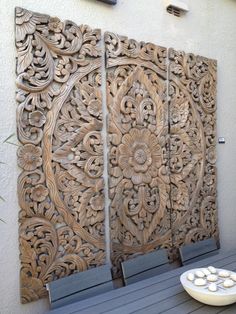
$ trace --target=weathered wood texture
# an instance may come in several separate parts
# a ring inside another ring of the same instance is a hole
[[[21,296],[21,301],[25,303],[46,296],[45,284],[51,281],[94,266],[103,264],[105,260],[104,229],[103,162],[103,149],[101,136],[102,122],[100,79],[101,54],[99,46],[100,38],[100,30],[93,30],[85,25],[78,26],[70,21],[63,22],[58,19],[28,11],[21,8],[16,8],[16,44],[18,56],[17,63],[17,116],[18,138],[22,145],[18,151],[18,163],[22,170],[18,183],[19,202],[21,209],[19,218],[20,222]]]
[[[18,138],[22,145],[18,151],[18,163],[22,170],[18,183],[19,202],[21,207],[20,219],[21,299],[23,303],[35,300],[46,295],[45,284],[49,282],[105,263],[104,227],[103,162],[101,91],[101,71],[100,30],[92,30],[86,25],[78,26],[74,23],[16,8],[17,86],[17,116]],[[169,62],[169,105],[167,101],[167,49],[150,43],[140,42],[110,33],[105,33],[106,54],[109,149],[109,183],[111,239],[111,255],[115,276],[120,275],[120,262],[157,249],[178,247],[183,244],[218,236],[216,202],[215,131],[216,127],[216,61],[170,49]]]
[[[206,238],[213,237],[218,238],[216,198],[216,61],[191,54],[188,54],[170,49],[169,54],[170,63],[169,74],[170,118],[170,161],[171,195],[171,209],[173,241],[173,246],[178,247],[185,243],[195,242]]]
[[[110,33],[105,33],[107,79],[107,103],[109,114],[108,124],[109,140],[109,195],[111,200],[110,211],[111,241],[112,259],[115,273],[119,273],[119,262],[138,254],[149,252],[159,247],[169,247],[171,242],[169,199],[169,180],[167,144],[168,140],[168,112],[166,94],[166,80],[167,68],[166,63],[167,49],[150,43],[140,42]]]
[[[118,314],[122,313],[155,314],[161,313],[186,314],[192,313],[196,314],[236,313],[236,303],[231,305],[222,307],[216,306],[208,306],[193,299],[184,289],[180,282],[179,278],[182,273],[193,268],[201,268],[213,265],[217,268],[224,268],[232,271],[236,271],[236,252],[232,250],[229,252],[220,250],[219,254],[202,260],[153,277],[119,289],[115,289],[107,293],[89,299],[72,304],[49,312],[51,314],[82,314],[101,313]],[[232,309],[232,311],[227,310]]]

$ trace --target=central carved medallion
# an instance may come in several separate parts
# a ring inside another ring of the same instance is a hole
[[[102,131],[103,127],[101,84],[101,66],[100,31],[84,25],[79,26],[72,22],[16,8],[17,86],[17,114],[18,138],[22,145],[18,150],[18,164],[22,169],[18,183],[19,202],[21,207],[20,216],[21,301],[25,303],[47,295],[45,284],[49,282],[105,263],[107,259],[105,239],[105,213],[103,153]],[[215,145],[216,109],[216,61],[170,49],[167,63],[167,49],[150,43],[140,42],[110,33],[105,33],[106,55],[109,159],[108,175],[110,206],[110,233],[106,238],[111,244],[111,257],[115,276],[120,276],[120,261],[163,247],[168,248],[173,257],[173,249],[185,243],[213,236],[217,238]]]
[[[147,252],[160,246],[169,247],[171,238],[170,225],[170,214],[168,206],[169,192],[169,185],[166,135],[168,131],[167,108],[165,93],[165,49],[151,44],[139,43],[107,32],[106,37],[107,55],[109,127],[110,149],[110,179],[112,256],[115,273],[119,273],[119,261],[138,254]]]
[[[137,185],[143,183],[151,183],[152,178],[156,177],[157,173],[157,169],[161,166],[161,148],[158,142],[157,137],[153,134],[147,129],[131,129],[127,135],[126,133],[122,139],[122,143],[118,146],[119,156],[118,162],[120,167],[123,171],[124,177],[132,180],[132,183]]]

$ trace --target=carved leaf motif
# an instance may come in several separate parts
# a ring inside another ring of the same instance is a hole
[[[50,281],[105,263],[104,219],[103,172],[103,145],[101,136],[102,118],[100,79],[101,52],[99,47],[100,31],[91,29],[87,26],[78,26],[70,21],[63,22],[58,19],[17,8],[16,13],[16,46],[18,54],[17,79],[17,99],[18,103],[17,118],[19,140],[24,145],[18,149],[18,164],[23,169],[18,181],[18,188],[20,208],[20,223],[21,295],[22,304],[47,296],[45,284]]]
[[[31,264],[32,265],[32,269],[36,269],[36,263],[37,257],[36,252],[32,249],[31,245],[26,241],[27,240],[21,239],[21,243],[22,251],[21,249],[22,258],[22,262],[27,264]]]
[[[33,60],[32,47],[32,36],[27,36],[27,38],[26,42],[24,46],[18,48],[18,60],[17,69],[17,73],[21,73],[26,69],[27,69]]]
[[[170,83],[169,94],[171,98],[170,103],[170,130],[171,134],[170,139],[170,155],[172,219],[172,224],[173,244],[177,247],[183,244],[199,240],[210,237],[218,238],[217,220],[209,217],[217,217],[216,202],[216,182],[215,167],[216,159],[215,155],[216,131],[215,117],[216,101],[216,65],[215,61],[191,54],[170,50]],[[211,200],[209,207],[207,199]]]
[[[140,43],[111,33],[105,33],[107,64],[107,95],[109,115],[108,127],[109,131],[110,152],[109,169],[109,195],[111,199],[110,215],[112,250],[112,258],[115,274],[118,275],[120,262],[135,255],[150,251],[161,246],[169,247],[171,238],[170,230],[169,193],[169,183],[167,165],[167,154],[165,154],[167,143],[164,135],[167,129],[167,108],[165,91],[166,61],[166,50],[153,44]]]
[[[23,169],[18,181],[20,213],[21,301],[25,303],[46,296],[45,284],[50,281],[105,263],[103,172],[102,112],[101,77],[101,51],[99,45],[101,35],[99,30],[93,30],[86,25],[78,26],[74,23],[16,8],[16,46],[18,54],[17,77],[17,119],[19,140],[24,145],[18,149],[18,164]],[[216,61],[182,52],[169,51],[169,89],[170,103],[168,108],[166,95],[167,49],[153,44],[141,42],[111,33],[105,33],[106,48],[109,149],[109,189],[112,262],[115,276],[119,274],[120,261],[162,247],[169,248],[208,237],[218,235],[216,207],[216,181],[215,126]]]
[[[34,33],[36,29],[36,25],[43,23],[41,24],[47,23],[48,19],[48,15],[43,15],[36,13],[31,12],[19,7],[16,7],[15,11],[16,27],[16,39],[17,41],[21,41],[23,42],[26,36]]]

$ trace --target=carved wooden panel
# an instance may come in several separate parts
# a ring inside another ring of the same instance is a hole
[[[104,231],[103,160],[103,146],[101,137],[102,119],[100,83],[101,84],[100,30],[93,30],[85,25],[78,26],[70,21],[63,22],[58,19],[28,11],[21,8],[16,8],[16,44],[18,57],[17,68],[17,117],[18,137],[22,145],[18,151],[18,163],[22,170],[18,183],[19,202],[21,207],[20,216],[21,299],[23,303],[35,300],[46,295],[45,283],[97,265],[103,264],[105,260]]]
[[[216,84],[216,61],[171,49],[169,55],[170,59],[169,84],[170,108],[170,160],[171,182],[171,195],[173,246],[177,247],[184,243],[192,242],[210,237],[218,238],[216,199]]]
[[[168,114],[166,98],[166,49],[150,43],[140,42],[110,33],[105,33],[107,72],[107,102],[109,113],[108,129],[109,135],[109,195],[111,200],[110,209],[111,243],[112,259],[115,273],[119,272],[119,262],[135,255],[147,252],[159,247],[169,247],[171,239],[169,201],[169,182],[167,145],[168,139]]]

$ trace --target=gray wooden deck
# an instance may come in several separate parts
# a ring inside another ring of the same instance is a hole
[[[232,314],[236,314],[236,303],[228,306],[220,307],[207,306],[191,298],[184,290],[179,280],[180,275],[185,271],[192,268],[201,267],[212,265],[218,268],[224,268],[236,271],[236,251],[227,252],[220,250],[218,254],[189,265],[175,269],[154,277],[112,291],[81,301],[50,311],[48,314],[88,314],[111,313],[124,314],[133,313],[156,314],[160,313],[173,314],[185,314],[189,313],[200,314],[211,314],[215,313]]]

